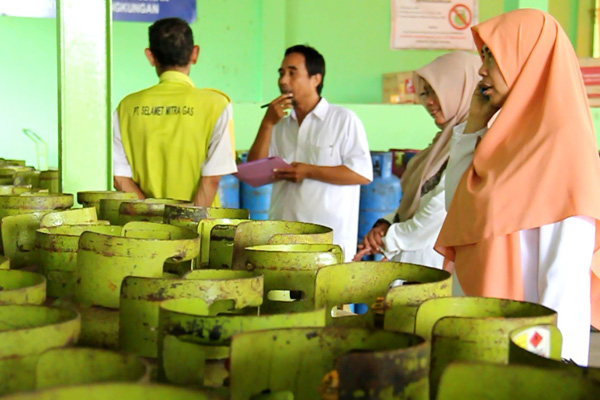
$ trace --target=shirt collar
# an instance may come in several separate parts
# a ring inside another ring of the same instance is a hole
[[[328,111],[329,107],[329,103],[327,101],[324,97],[321,97],[320,100],[307,116],[313,114],[320,120],[324,120]],[[291,116],[294,120],[298,120],[294,109],[292,109]]]
[[[162,73],[159,78],[160,83],[165,82],[178,82],[186,84],[193,87],[194,85],[190,77],[183,73],[178,71],[169,70]]]

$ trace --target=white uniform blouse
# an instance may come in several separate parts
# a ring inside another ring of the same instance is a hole
[[[395,212],[388,215],[384,218],[392,224],[383,238],[384,247],[382,251],[388,260],[393,261],[411,263],[442,269],[444,258],[434,250],[434,245],[440,231],[446,215],[445,202],[444,204],[445,173],[443,173],[439,182],[434,188],[423,196],[420,200],[419,206],[412,218],[400,223],[393,223]]]

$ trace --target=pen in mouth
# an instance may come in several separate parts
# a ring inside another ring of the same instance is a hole
[[[268,107],[271,103],[267,103],[260,106],[261,109],[264,108]],[[291,92],[283,92],[286,93],[291,94]]]

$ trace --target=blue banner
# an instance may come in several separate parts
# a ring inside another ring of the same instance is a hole
[[[185,20],[189,23],[195,22],[196,16],[196,0],[112,0],[112,13],[114,21],[126,21],[153,22],[159,19],[170,17],[177,17]]]
[[[196,0],[112,0],[113,20],[118,21],[153,22],[159,19],[170,17],[177,17],[185,20],[189,23],[195,22],[196,16]],[[24,17],[45,18],[55,18],[56,5],[55,0],[19,0],[17,1],[0,1],[0,15]]]

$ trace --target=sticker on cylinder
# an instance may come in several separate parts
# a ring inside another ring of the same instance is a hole
[[[546,358],[550,358],[551,338],[551,333],[549,329],[545,327],[541,327],[532,327],[521,332],[516,336],[514,338],[514,343],[530,352]]]

